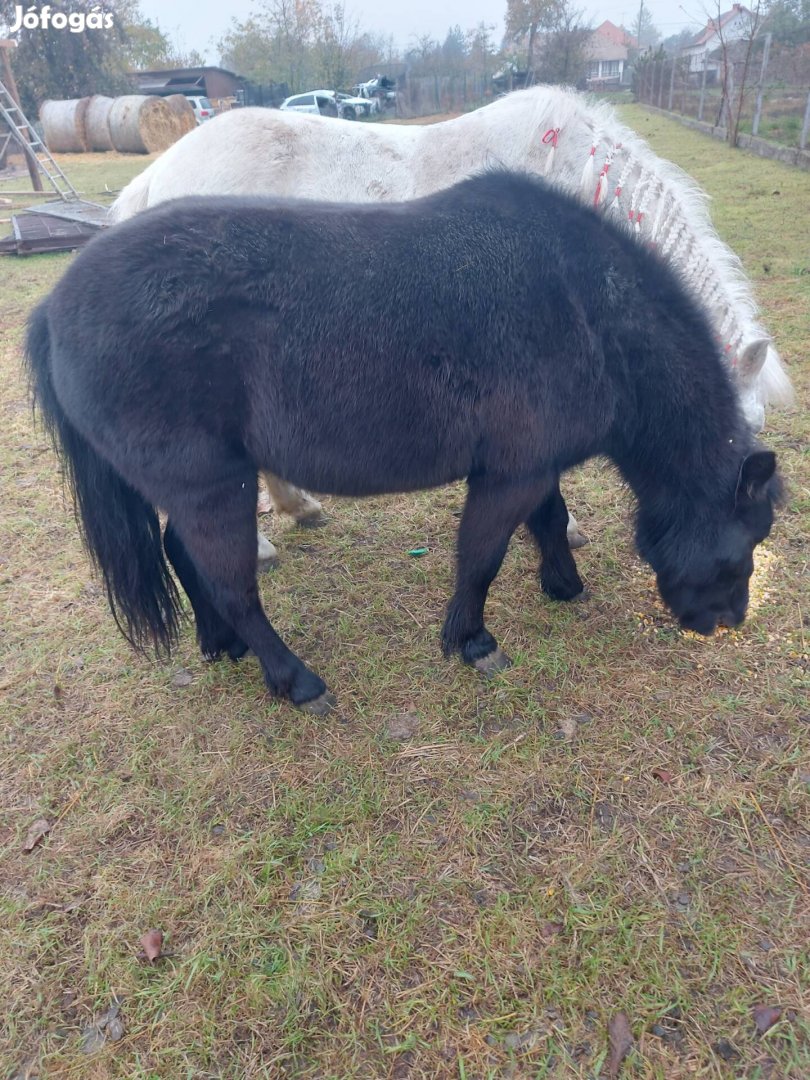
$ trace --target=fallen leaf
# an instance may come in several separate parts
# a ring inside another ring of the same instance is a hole
[[[186,669],[180,669],[173,677],[170,684],[174,687],[185,687],[191,684],[193,680],[192,676]]]
[[[612,805],[607,800],[601,800],[595,804],[594,809],[595,818],[602,829],[607,832],[611,831],[615,827],[617,814]]]
[[[726,1039],[721,1039],[714,1043],[712,1048],[723,1061],[730,1061],[739,1055],[737,1049]]]
[[[90,1025],[83,1030],[80,1045],[81,1052],[89,1055],[95,1053],[104,1047],[107,1042],[119,1041],[125,1033],[124,1023],[120,1016],[120,1004],[114,1003]]]
[[[576,716],[564,716],[560,722],[559,735],[566,741],[570,741],[574,739],[577,733],[578,725]]]
[[[108,1022],[105,1032],[108,1042],[116,1042],[123,1038],[125,1031],[124,1024],[120,1017],[115,1017]]]
[[[419,718],[413,713],[407,712],[392,718],[388,721],[386,733],[388,738],[397,741],[405,741],[414,737],[418,731],[419,723]]]
[[[51,823],[46,819],[42,818],[36,820],[29,829],[22,848],[23,852],[30,853],[44,838],[51,830]]]
[[[503,1044],[509,1049],[521,1052],[530,1052],[548,1033],[546,1029],[539,1028],[523,1032],[514,1032],[506,1034],[503,1040]]]
[[[564,930],[564,924],[561,922],[547,921],[540,927],[541,936],[545,938],[550,938],[555,936]]]
[[[752,1012],[757,1031],[760,1035],[764,1035],[767,1031],[777,1023],[781,1017],[782,1011],[780,1007],[763,1005],[761,1004],[753,1007]]]
[[[152,929],[147,932],[141,937],[140,942],[147,960],[153,963],[162,956],[162,952],[164,937],[163,932],[158,929]]]
[[[670,784],[675,778],[673,773],[666,769],[662,768],[654,768],[652,771],[652,777],[665,784]]]
[[[322,892],[322,888],[320,884],[317,880],[309,880],[296,883],[290,893],[290,899],[303,902],[316,901],[320,899]]]
[[[608,1022],[609,1054],[606,1066],[606,1076],[611,1080],[616,1080],[619,1074],[623,1060],[633,1046],[633,1038],[628,1017],[626,1013],[622,1011],[613,1015]]]

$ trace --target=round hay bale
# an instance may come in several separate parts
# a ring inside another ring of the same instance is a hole
[[[46,145],[51,152],[87,152],[89,148],[86,131],[85,118],[90,101],[89,96],[78,99],[44,101],[40,109],[40,116]]]
[[[173,112],[163,99],[155,96],[139,95],[128,95],[114,99],[109,116],[110,132],[114,148],[120,152],[133,153],[151,153],[165,150],[179,138],[180,126]]]
[[[87,141],[91,151],[108,151],[114,149],[110,132],[109,117],[113,99],[102,95],[95,95],[90,98],[89,103],[85,116],[85,126]]]
[[[186,134],[197,126],[194,110],[186,97],[181,94],[175,94],[166,97],[164,100],[178,119],[180,127],[180,137]]]

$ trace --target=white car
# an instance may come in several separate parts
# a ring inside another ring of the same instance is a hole
[[[204,96],[189,96],[187,99],[193,108],[198,126],[205,121],[213,118],[215,114],[215,110],[212,104],[208,98]]]
[[[379,102],[329,90],[317,90],[289,97],[282,102],[280,109],[350,119],[368,118],[379,110]]]

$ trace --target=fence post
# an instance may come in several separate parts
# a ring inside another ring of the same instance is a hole
[[[671,64],[670,83],[669,88],[667,109],[671,112],[673,108],[674,82],[675,80],[675,58],[673,57]]]
[[[805,150],[810,132],[810,92],[808,95],[800,141],[799,145],[801,150]]]
[[[662,108],[663,102],[663,90],[665,70],[665,61],[662,59],[660,63],[661,70],[660,71],[657,106],[659,109]]]
[[[707,72],[706,58],[704,55],[700,91],[698,112],[697,119],[702,122],[703,118],[705,95]]]
[[[726,140],[729,141],[734,129],[734,93],[735,89],[734,80],[734,63],[728,65],[727,78],[727,94],[725,104],[726,126]],[[736,142],[730,144],[736,146]]]
[[[753,120],[752,125],[752,135],[756,136],[758,133],[764,94],[764,86],[769,57],[772,35],[770,32],[765,35],[762,64]]]

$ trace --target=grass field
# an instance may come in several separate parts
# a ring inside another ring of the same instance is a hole
[[[744,261],[798,391],[798,407],[769,417],[768,443],[778,451],[792,497],[758,559],[753,609],[743,629],[706,641],[680,633],[655,599],[651,575],[632,552],[630,499],[606,464],[596,461],[565,480],[564,493],[593,541],[577,558],[593,597],[585,603],[553,606],[536,588],[536,557],[526,537],[516,537],[489,600],[488,623],[517,663],[492,684],[440,656],[439,631],[450,587],[460,486],[411,497],[328,503],[329,527],[307,532],[265,518],[283,560],[262,582],[263,598],[280,633],[339,695],[337,711],[322,721],[267,699],[256,663],[204,665],[188,629],[172,662],[151,663],[133,654],[119,636],[83,554],[49,447],[32,423],[19,365],[25,315],[70,263],[69,254],[0,261],[0,453],[2,462],[0,623],[0,1077],[142,1080],[273,1078],[595,1077],[805,1078],[810,1075],[810,880],[808,642],[808,351],[810,347],[810,175],[733,151],[639,108],[626,107],[623,118],[709,190],[716,226]],[[75,184],[92,196],[135,175],[144,161],[101,154],[63,159]],[[143,956],[140,937],[153,928],[164,932],[163,955],[152,964]],[[618,1066],[622,1015],[629,1021],[634,1046]],[[48,833],[27,853],[28,830],[44,818]]]

